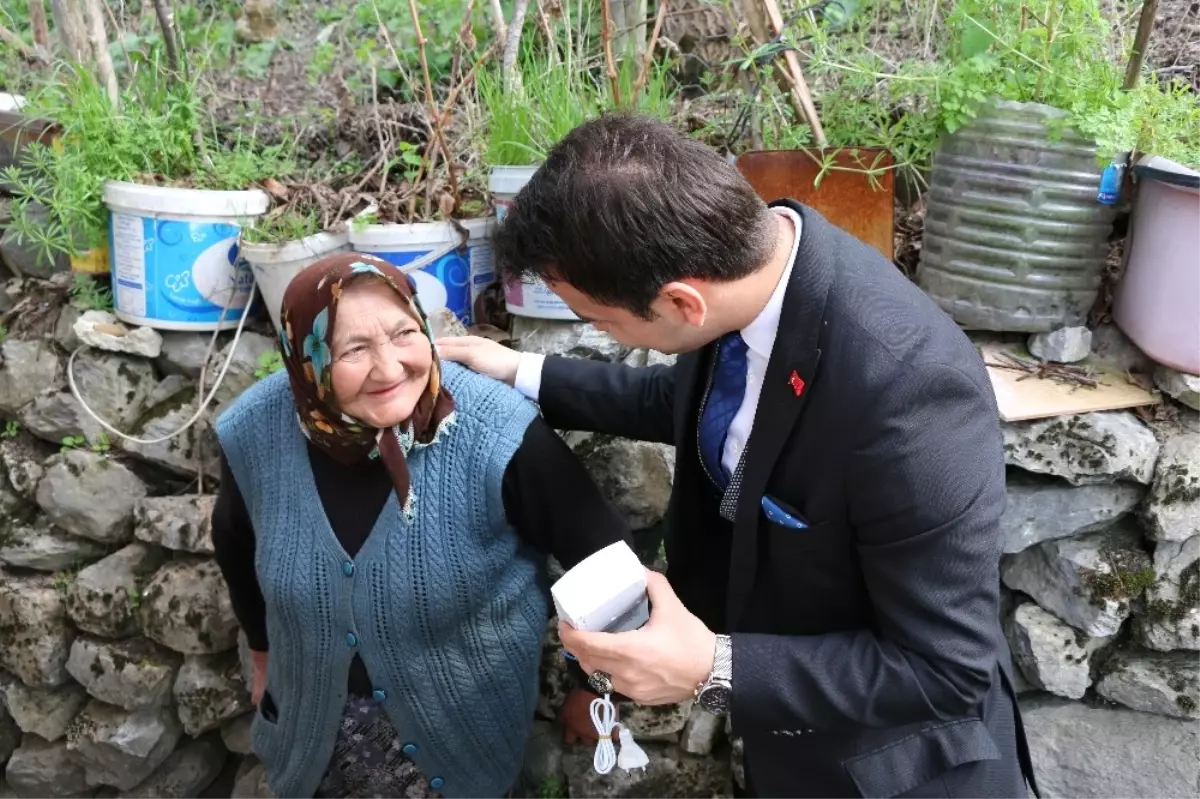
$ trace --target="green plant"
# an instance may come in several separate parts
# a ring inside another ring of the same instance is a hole
[[[14,438],[19,434],[21,427],[19,421],[11,419],[6,421],[3,429],[0,433],[0,439],[10,439]]]
[[[84,309],[103,311],[110,311],[113,307],[113,300],[111,288],[100,283],[90,275],[76,274],[72,285],[67,291],[76,305]]]
[[[87,440],[85,436],[81,435],[69,435],[61,438],[61,444],[60,451],[64,452],[75,449],[79,449],[87,444]]]
[[[569,795],[567,790],[560,780],[554,777],[547,777],[541,781],[537,789],[537,795],[538,799],[564,799]]]
[[[259,356],[254,374],[257,379],[262,379],[281,370],[284,366],[281,353],[275,350],[270,350],[263,353]]]
[[[89,441],[87,437],[83,435],[69,435],[62,438],[61,443],[60,451],[65,452],[70,450],[86,448],[98,454],[108,453],[112,445],[106,432],[101,431],[94,441]]]
[[[108,434],[104,431],[100,431],[95,440],[90,442],[90,449],[94,452],[100,454],[109,452],[111,448],[111,443]]]

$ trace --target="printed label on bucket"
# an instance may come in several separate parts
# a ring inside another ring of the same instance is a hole
[[[178,324],[215,324],[221,320],[223,310],[226,322],[238,319],[249,298],[254,277],[247,263],[238,257],[237,237],[240,229],[231,223],[188,222],[118,213],[111,213],[110,237],[115,308],[124,314],[145,319],[150,325],[155,321]]]
[[[436,261],[410,274],[416,285],[421,304],[428,315],[439,309],[447,308],[465,325],[473,325],[477,315],[475,306],[481,294],[494,279],[494,266],[491,244],[484,242],[473,242],[468,245],[466,255],[459,250],[452,251]],[[380,251],[366,252],[401,267],[425,256],[435,248],[397,252]]]

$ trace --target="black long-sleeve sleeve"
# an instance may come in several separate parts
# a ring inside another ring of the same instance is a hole
[[[547,356],[543,365],[538,402],[548,423],[556,428],[604,433],[637,440],[674,444],[674,413],[676,390],[676,366],[661,365],[637,367],[559,356]]]
[[[593,552],[621,539],[632,544],[628,524],[604,497],[571,450],[540,417],[531,424],[503,477],[502,496],[507,518],[522,539],[557,560],[568,569]],[[254,565],[255,537],[250,515],[229,464],[221,454],[221,485],[212,516],[212,537],[218,563],[229,587],[233,609],[252,649],[266,652],[268,645],[265,617],[265,605]],[[392,488],[385,467],[378,460],[348,467],[339,465],[309,444],[309,455],[322,505],[341,544],[352,557],[365,541]]]

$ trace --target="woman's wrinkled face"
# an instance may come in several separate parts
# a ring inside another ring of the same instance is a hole
[[[416,319],[409,313],[404,300],[382,281],[360,279],[346,288],[338,304],[336,320],[330,343],[332,366],[332,387],[338,406],[342,412],[376,428],[385,428],[407,421],[427,387],[433,362],[432,347]]]

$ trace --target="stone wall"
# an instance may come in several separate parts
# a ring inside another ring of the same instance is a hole
[[[83,350],[74,363],[77,385],[95,410],[141,438],[151,439],[176,429],[195,412],[196,382],[207,353],[208,334],[169,334],[112,342],[114,330],[62,302],[62,285],[12,282],[0,296],[0,308],[36,294],[39,320],[17,327],[0,346],[0,762],[5,764],[0,796],[266,796],[262,770],[250,753],[246,654],[212,550],[209,525],[217,453],[208,415],[178,440],[141,444],[107,442],[65,387],[66,355],[83,339],[130,351]],[[1004,521],[1005,626],[1020,674],[1028,729],[1043,786],[1050,796],[1191,796],[1197,791],[1197,652],[1200,648],[1200,424],[1194,411],[1171,403],[1149,422],[1128,411],[1010,425],[1005,429],[1011,503]],[[527,756],[527,775],[540,795],[611,796],[728,795],[739,774],[739,747],[721,723],[692,707],[622,708],[622,715],[652,759],[646,773],[594,775],[591,746],[564,747],[553,719],[571,681],[548,624],[541,701]],[[639,547],[649,562],[659,552],[654,534],[670,492],[673,451],[668,447],[573,433],[566,436],[602,487],[639,531]],[[513,336],[522,349],[640,365],[668,360],[656,353],[628,350],[588,326],[517,319]],[[216,399],[217,411],[255,381],[261,355],[275,347],[268,322],[243,335]],[[231,337],[223,334],[207,373],[223,362]],[[198,474],[206,475],[204,495],[197,495]]]

